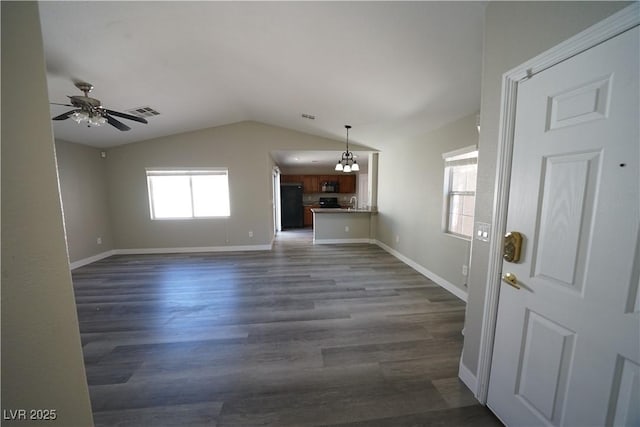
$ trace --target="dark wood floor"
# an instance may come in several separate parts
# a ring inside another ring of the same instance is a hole
[[[346,425],[353,426],[500,425],[490,412],[479,404],[457,378],[465,304],[374,245],[312,245],[309,231],[283,233],[271,252],[115,256],[72,271],[87,373],[96,426],[289,426]]]

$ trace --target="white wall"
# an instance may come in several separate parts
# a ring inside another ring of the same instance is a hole
[[[340,150],[344,144],[340,142],[255,122],[241,122],[235,124],[186,133],[125,145],[109,150],[107,164],[109,187],[110,211],[116,249],[246,246],[270,245],[273,238],[272,177],[273,161],[270,153],[275,150]],[[146,167],[226,167],[229,171],[231,214],[229,218],[154,221],[150,219],[145,171]],[[253,231],[253,237],[249,237],[249,231]]]
[[[92,416],[84,367],[73,291],[67,257],[45,75],[45,67],[37,5],[33,2],[1,2],[2,104],[2,178],[2,299],[1,303],[2,377],[2,410],[55,409],[57,417],[54,421],[3,421],[2,426],[93,426]]]
[[[106,164],[107,160],[100,157],[100,149],[78,144],[57,140],[56,145],[57,161],[69,257],[72,263],[89,258],[114,249],[109,216],[109,211],[107,195],[107,173]],[[102,244],[97,243],[97,237],[101,238]]]
[[[376,239],[465,292],[466,277],[462,273],[462,266],[468,263],[470,242],[442,233],[444,169],[442,154],[457,149],[477,144],[476,115],[474,113],[439,129],[410,141],[385,146],[379,156],[378,177],[378,215],[374,217],[376,224]]]
[[[481,132],[479,146],[478,183],[476,200],[475,221],[491,223],[494,200],[494,191],[501,89],[501,78],[504,73],[574,35],[615,12],[629,3],[620,2],[490,2],[486,10],[483,63],[481,115]],[[469,290],[465,324],[465,338],[462,363],[473,376],[477,374],[481,327],[486,287],[489,243],[473,240],[473,255],[469,278]]]
[[[369,178],[368,173],[359,173],[357,180],[357,186],[358,208],[365,208],[369,206],[369,202],[368,198],[369,192]]]

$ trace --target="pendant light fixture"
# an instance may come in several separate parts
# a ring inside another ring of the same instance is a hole
[[[342,153],[341,159],[337,163],[335,167],[335,171],[341,171],[347,173],[354,171],[359,171],[359,166],[356,161],[353,153],[349,151],[349,130],[351,127],[351,125],[345,125],[346,131],[346,151]]]

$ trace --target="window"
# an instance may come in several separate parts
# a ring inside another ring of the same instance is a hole
[[[444,191],[443,228],[446,233],[466,238],[471,238],[473,231],[477,166],[477,160],[478,152],[475,146],[443,154],[445,164]]]
[[[229,216],[230,212],[228,181],[228,171],[224,169],[200,169],[196,170],[174,169],[146,169],[151,219],[184,219]]]

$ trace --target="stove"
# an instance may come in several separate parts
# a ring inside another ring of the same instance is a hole
[[[319,200],[319,204],[321,208],[341,208],[341,207],[338,203],[338,198],[336,197],[321,197]]]

